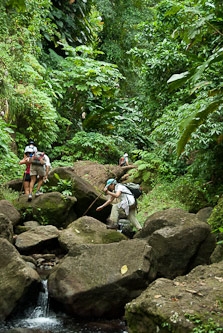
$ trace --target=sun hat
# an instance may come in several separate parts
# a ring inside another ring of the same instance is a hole
[[[34,151],[32,147],[30,146],[26,146],[24,152],[25,153],[33,153]]]
[[[106,187],[107,187],[112,184],[117,184],[116,180],[112,178],[110,179],[108,179],[106,183]]]

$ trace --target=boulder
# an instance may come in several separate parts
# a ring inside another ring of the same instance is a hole
[[[78,218],[84,215],[88,215],[93,217],[105,223],[106,219],[109,215],[111,210],[111,206],[107,206],[101,212],[96,212],[96,207],[100,206],[106,201],[106,197],[105,197],[103,192],[101,190],[100,192],[95,188],[87,181],[78,176],[74,171],[74,169],[69,167],[58,167],[51,172],[49,176],[49,181],[48,186],[56,186],[58,181],[56,177],[53,176],[55,172],[59,177],[61,179],[72,180],[72,189],[73,195],[78,199],[74,207],[74,208]]]
[[[20,178],[14,180],[8,181],[8,182],[4,184],[4,187],[11,189],[18,192],[22,192],[23,188],[23,178],[18,179]]]
[[[211,232],[210,226],[205,222],[203,222],[197,218],[195,214],[188,213],[180,209],[167,209],[167,210],[155,213],[147,219],[141,232],[138,233],[133,237],[147,239],[148,243],[153,249],[157,259],[158,265],[158,273],[157,277],[162,277],[173,278],[177,276],[185,274],[198,265],[210,263],[210,257],[215,247],[216,243],[215,237]]]
[[[77,218],[75,211],[74,206],[77,200],[75,197],[65,196],[58,192],[51,192],[47,193],[44,193],[38,197],[33,199],[31,202],[27,202],[27,195],[21,196],[20,200],[14,203],[17,208],[23,216],[23,221],[35,220],[42,224],[50,224],[60,228],[66,227],[70,223]]]
[[[218,332],[217,328],[223,328],[222,306],[221,301],[223,298],[223,261],[219,263],[206,266],[199,266],[193,269],[188,275],[184,276],[178,277],[173,280],[162,278],[158,279],[149,285],[149,287],[137,298],[125,306],[125,319],[127,320],[128,330],[129,333],[139,333],[174,332],[178,333],[201,332]]]
[[[125,167],[121,167],[117,165],[109,165],[111,164],[104,165],[91,161],[78,161],[74,163],[73,168],[74,172],[80,177],[88,182],[93,186],[99,190],[103,190],[104,187],[106,182],[108,178],[114,178],[118,180],[122,178],[126,173],[128,171],[136,167],[137,166],[131,165]]]
[[[49,225],[45,225],[47,226],[40,226],[32,228],[27,231],[20,234],[16,237],[15,245],[18,250],[21,254],[24,254],[41,253],[47,249],[49,251],[53,249],[55,249],[59,247],[58,241],[59,231],[55,226]]]
[[[63,310],[72,315],[84,318],[101,317],[106,317],[111,318],[120,317],[123,313],[124,305],[131,300],[139,295],[154,278],[156,275],[156,266],[154,261],[151,247],[143,240],[136,239],[129,241],[122,241],[117,243],[105,244],[88,244],[78,245],[63,258],[60,263],[50,275],[48,280],[49,294],[52,302],[55,302]]]
[[[81,244],[105,244],[109,243],[116,242],[127,239],[123,234],[115,231],[106,229],[106,225],[97,220],[93,218],[88,216],[84,216],[71,223],[68,227],[60,232],[58,240],[62,248],[63,248],[67,251],[71,249],[76,245]]]
[[[4,320],[10,315],[17,305],[19,301],[29,295],[29,297],[34,293],[36,288],[40,281],[39,275],[23,260],[18,252],[13,245],[9,243],[6,239],[0,237],[0,254],[1,252],[0,261],[0,300],[1,298],[0,307],[0,320]]]
[[[199,219],[204,222],[207,222],[209,218],[210,217],[213,210],[213,208],[211,207],[205,207],[201,209],[196,213],[196,215],[198,218]]]
[[[12,223],[14,227],[16,225],[20,222],[21,217],[19,212],[15,207],[13,204],[6,200],[0,200],[0,213],[4,214]]]
[[[7,216],[1,213],[0,214],[0,238],[4,238],[8,240],[11,243],[13,243],[13,227],[12,223]]]

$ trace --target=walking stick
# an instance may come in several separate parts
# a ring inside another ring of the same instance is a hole
[[[24,187],[25,175],[26,177],[25,171],[23,176],[21,189],[19,193],[18,202],[19,200]]]
[[[86,214],[93,205],[102,195],[103,193],[104,195],[103,191],[101,194],[97,196],[87,209],[82,216],[86,215]]]

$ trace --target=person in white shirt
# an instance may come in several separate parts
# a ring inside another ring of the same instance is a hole
[[[30,174],[31,178],[30,185],[30,192],[28,197],[28,201],[32,201],[32,196],[33,188],[37,180],[37,190],[35,194],[36,198],[37,197],[43,193],[39,191],[41,187],[43,183],[43,182],[47,181],[48,177],[48,175],[51,166],[49,157],[43,152],[41,152],[37,151],[32,157],[30,161],[31,164],[30,169]]]
[[[108,220],[106,221],[110,224],[106,228],[117,229],[118,225],[119,213],[119,209],[121,208],[124,210],[127,217],[132,225],[136,227],[137,230],[141,230],[142,228],[135,215],[136,213],[136,202],[134,196],[128,188],[122,184],[117,183],[116,179],[111,178],[113,179],[108,179],[106,185],[104,189],[105,194],[110,196],[110,198],[102,205],[96,208],[96,212],[101,210],[105,207],[112,203],[114,199],[118,199],[120,201],[116,204],[113,204],[110,216]]]

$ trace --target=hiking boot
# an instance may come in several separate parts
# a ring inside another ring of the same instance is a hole
[[[35,195],[37,197],[41,195],[42,193],[43,192],[37,191]]]
[[[29,194],[28,196],[28,200],[29,202],[32,201],[32,194]]]

